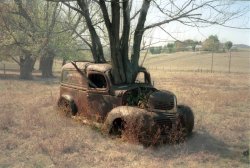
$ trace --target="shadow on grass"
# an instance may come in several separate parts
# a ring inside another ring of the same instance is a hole
[[[41,82],[41,83],[50,85],[51,84],[59,84],[60,78],[58,75],[59,74],[55,74],[57,75],[49,78],[42,78],[40,74],[33,74],[33,79],[27,80],[20,79],[20,78],[19,74],[0,74],[0,80],[11,80],[16,81],[14,80],[21,81],[28,81]]]
[[[163,153],[169,156],[170,158],[173,157],[185,154],[185,155],[189,155],[196,154],[198,155],[202,153],[207,153],[214,156],[218,156],[225,159],[232,160],[232,161],[236,160],[242,163],[249,164],[249,158],[245,156],[243,156],[242,152],[244,151],[241,149],[245,147],[241,146],[231,146],[220,140],[214,137],[208,132],[205,130],[201,130],[203,131],[194,132],[190,137],[186,139],[184,143],[173,145],[168,144],[159,146],[155,148],[156,150],[154,151],[156,155],[161,155],[161,157]]]

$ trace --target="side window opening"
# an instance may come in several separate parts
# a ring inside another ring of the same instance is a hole
[[[96,86],[98,88],[107,88],[107,83],[105,77],[101,74],[89,74],[88,79],[89,77],[89,80],[93,82]],[[95,88],[93,86],[89,84],[90,89],[91,88]]]
[[[63,70],[62,73],[61,82],[67,84],[78,86],[82,87],[86,87],[86,82],[83,78],[79,73],[79,72],[72,70]]]
[[[68,72],[64,70],[62,72],[61,78],[61,82],[65,82],[66,78],[67,78],[67,74]]]

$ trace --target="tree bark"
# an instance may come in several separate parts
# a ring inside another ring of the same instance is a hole
[[[79,6],[80,7],[82,12],[81,13],[84,17],[89,31],[90,33],[92,45],[91,49],[95,62],[99,63],[106,62],[105,58],[104,57],[103,49],[99,36],[98,36],[94,27],[92,23],[92,21],[90,17],[89,8],[87,2],[84,0],[77,0],[77,2]]]
[[[64,58],[63,58],[62,62],[62,66],[65,65],[67,60]]]
[[[111,10],[112,24],[110,21],[106,5],[104,0],[100,0],[99,4],[103,13],[105,24],[108,31],[110,44],[111,56],[112,74],[114,81],[115,84],[130,83],[132,82],[132,78],[131,65],[128,57],[128,53],[129,47],[128,45],[130,29],[130,11],[128,1],[122,1],[122,3],[121,4],[119,0],[112,0],[111,3]],[[121,9],[120,4],[122,5],[123,19],[123,30],[121,38],[120,37],[120,22],[121,24],[120,16],[121,12],[120,7]]]
[[[46,49],[48,50],[46,51],[45,55],[42,56],[40,60],[40,65],[42,73],[42,77],[44,78],[48,78],[53,77],[53,66],[54,58],[55,56],[54,51]]]
[[[109,18],[109,14],[106,5],[107,1],[103,0],[98,1],[100,7],[102,11],[105,24],[108,31],[110,45],[111,57],[112,72],[113,79],[115,84],[132,83],[135,78],[139,68],[138,62],[139,62],[141,42],[144,31],[144,26],[146,19],[147,14],[150,4],[151,0],[144,0],[142,5],[142,9],[140,10],[140,14],[134,36],[134,42],[132,55],[129,61],[129,46],[130,24],[130,12],[129,1],[112,0],[110,1],[111,5],[111,19]],[[99,37],[96,32],[91,20],[87,1],[83,0],[77,0],[78,4],[81,9],[80,13],[84,16],[90,35],[92,43],[91,49],[95,62],[106,62],[103,55],[103,48]],[[121,14],[120,5],[122,5],[123,19],[123,29],[122,34],[120,39],[120,16]]]
[[[20,79],[30,80],[33,79],[32,73],[35,62],[35,59],[31,57],[33,56],[29,53],[30,54],[27,54],[23,56],[20,57]]]
[[[138,63],[140,54],[140,47],[142,39],[142,38],[144,31],[144,26],[146,19],[147,14],[150,4],[150,0],[144,0],[141,10],[140,15],[139,17],[137,26],[135,30],[134,39],[133,52],[131,60],[134,67],[138,67]]]
[[[111,33],[109,34],[110,38],[111,59],[112,69],[112,74],[114,78],[114,82],[117,84],[124,83],[126,82],[126,73],[123,62],[123,59],[120,48],[120,37],[119,39],[120,31],[120,7],[119,0],[112,0],[111,5],[112,16]]]
[[[54,6],[51,18],[51,22],[49,24],[49,10],[50,6],[48,1],[47,3],[46,10],[46,15],[45,19],[46,23],[46,37],[39,51],[42,55],[40,59],[39,70],[43,71],[42,72],[42,77],[45,78],[53,77],[53,73],[52,71],[54,58],[55,56],[53,49],[50,49],[49,46],[54,27],[55,27],[57,15],[56,14],[59,3],[55,3],[57,4]]]
[[[124,65],[124,71],[126,72],[125,75],[126,79],[126,83],[130,83],[133,82],[132,79],[132,74],[133,74],[130,61],[129,60],[129,45],[130,27],[130,12],[129,1],[123,1],[122,5],[123,9],[123,30],[120,42],[121,43],[120,45],[121,49],[120,49],[122,56],[122,61]]]
[[[111,11],[112,23],[111,23],[105,2],[105,0],[100,0],[99,3],[100,7],[102,11],[105,24],[108,32],[110,45],[111,60],[112,70],[112,74],[114,83],[118,84],[125,83],[126,79],[126,72],[124,68],[123,57],[121,53],[120,46],[120,40],[119,36],[120,30],[120,5],[119,0],[112,0],[111,3]]]
[[[135,77],[137,70],[138,72],[139,65],[140,49],[142,38],[142,37],[144,33],[144,26],[146,19],[147,15],[151,0],[144,0],[142,6],[136,29],[135,30],[134,38],[133,51],[131,58],[131,62],[132,66],[131,66],[133,69],[133,73],[134,75],[132,80],[134,80],[136,76]]]

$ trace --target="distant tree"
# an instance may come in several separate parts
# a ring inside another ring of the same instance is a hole
[[[52,57],[51,61],[46,64],[46,67],[53,65],[53,60],[55,53],[53,52],[53,48],[49,47],[52,36],[53,29],[55,25],[55,21],[58,14],[58,3],[49,4],[48,2],[43,2],[39,0],[16,0],[12,1],[1,2],[1,11],[0,17],[3,24],[2,29],[5,35],[4,39],[1,42],[1,46],[5,46],[1,48],[1,52],[8,51],[8,56],[17,63],[20,67],[20,79],[32,79],[32,72],[34,68],[34,65],[37,59],[41,54],[43,58],[50,58]],[[46,9],[51,8],[48,10]]]
[[[42,45],[41,52],[39,53],[40,57],[40,69],[42,72],[42,77],[51,77],[53,76],[53,72],[52,71],[54,59],[56,55],[56,49],[55,44],[56,43],[52,44],[53,38],[55,38],[54,32],[56,28],[57,24],[56,21],[61,9],[59,7],[59,3],[54,4],[47,2],[44,5],[45,9],[44,13],[45,17],[45,19],[44,23],[39,23],[41,24],[37,26],[43,27],[43,31],[46,32],[42,35],[45,40],[44,41]],[[49,17],[50,15],[50,19]]]
[[[193,52],[195,52],[196,45],[198,44],[198,41],[193,41],[195,40],[187,39],[189,40],[185,40],[184,43],[185,46],[188,47],[190,46],[191,47]]]
[[[216,52],[214,51],[219,51],[220,43],[219,39],[218,39],[217,35],[210,35],[202,44],[202,46],[203,50],[207,51],[211,51]]]
[[[211,53],[211,72],[213,72],[214,56],[214,52],[215,52],[219,51],[220,45],[219,39],[218,39],[217,35],[210,35],[202,44],[202,46],[203,50],[207,51],[211,51],[212,55]]]
[[[192,45],[191,43],[192,49],[192,51],[195,52],[196,50],[196,46],[200,43],[197,41],[193,41]]]
[[[154,54],[155,47],[150,47],[150,49],[149,49],[151,54]]]
[[[229,55],[229,74],[231,71],[231,50],[230,49],[232,48],[233,44],[231,41],[227,41],[225,44],[225,48],[230,52]]]
[[[196,45],[200,42],[189,39],[186,39],[188,40],[180,41],[176,41],[174,44],[176,51],[185,51],[189,50],[190,46],[192,49],[192,51],[195,51]]]
[[[34,11],[38,8],[32,8],[36,4],[32,2],[30,3],[25,3],[20,0],[14,0],[16,1],[1,2],[1,9],[0,13],[2,25],[1,27],[1,31],[4,32],[5,36],[3,40],[1,40],[1,51],[8,55],[8,57],[15,61],[20,67],[20,79],[32,79],[32,72],[36,59],[38,56],[37,52],[40,48],[39,45],[43,42],[38,38],[40,33],[36,33],[37,27],[34,21],[39,21],[38,20],[38,15],[35,15]]]
[[[167,53],[168,52],[168,48],[167,45],[164,45],[162,48],[162,53]]]
[[[196,50],[196,45],[192,45],[192,51],[195,52]]]
[[[150,47],[150,53],[153,54],[160,54],[162,51],[162,46],[156,46],[154,47]]]
[[[175,41],[174,46],[176,51],[184,51],[186,46],[184,45],[186,44],[180,41]]]
[[[35,0],[16,0],[12,1],[0,2],[0,51],[0,55],[3,55],[7,58],[14,60],[20,67],[20,79],[32,79],[32,72],[34,69],[35,62],[40,58],[40,68],[43,77],[49,77],[53,76],[52,71],[53,63],[55,56],[60,56],[66,60],[81,55],[84,55],[78,50],[84,47],[83,43],[79,46],[78,42],[77,44],[78,37],[74,37],[70,28],[66,26],[67,21],[66,16],[62,14],[62,6],[59,2],[53,3],[47,1]],[[77,21],[73,21],[71,25],[74,26]]]
[[[169,43],[167,44],[168,52],[171,53],[172,53],[174,49],[174,44],[173,43]]]
[[[231,41],[227,41],[225,44],[225,47],[228,51],[232,48],[233,44]]]
[[[188,39],[186,40],[184,40],[183,43],[188,46],[191,46],[194,42],[194,40]]]

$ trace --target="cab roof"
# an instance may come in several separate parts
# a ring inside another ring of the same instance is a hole
[[[96,63],[81,61],[83,62],[75,62],[75,63],[79,69],[86,71],[92,71],[105,72],[112,69],[112,66],[108,63]],[[68,69],[74,70],[76,69],[73,65],[72,63],[69,63],[65,64],[62,68],[62,70],[66,69],[70,70]]]

